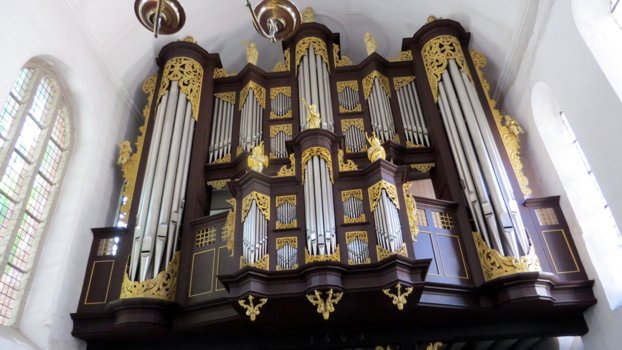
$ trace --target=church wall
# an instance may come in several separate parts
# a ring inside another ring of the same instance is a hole
[[[589,235],[591,240],[598,236],[597,232],[582,231],[538,132],[532,112],[532,89],[536,83],[543,82],[549,86],[567,117],[575,133],[618,224],[622,223],[622,183],[618,180],[622,170],[622,158],[616,155],[618,150],[622,148],[622,138],[618,135],[622,127],[622,104],[577,30],[573,17],[570,1],[555,1],[549,13],[541,12],[538,16],[549,16],[548,21],[543,19],[543,26],[537,37],[532,39],[529,47],[522,59],[522,64],[516,80],[506,96],[502,110],[516,116],[527,132],[523,139],[522,152],[527,171],[535,196],[562,194],[561,204],[581,257],[589,276],[597,281],[594,290],[599,303],[585,314],[590,330],[583,338],[585,349],[617,349],[622,338],[619,330],[622,326],[622,310],[607,302],[600,279],[606,279],[606,273],[597,274],[592,259],[588,253],[585,238]],[[577,163],[577,171],[581,171],[582,165]],[[612,274],[616,267],[610,265]]]
[[[53,71],[66,83],[73,118],[73,146],[65,177],[51,221],[40,245],[41,254],[37,263],[21,308],[22,314],[14,328],[0,326],[0,348],[9,349],[76,349],[86,347],[82,341],[72,337],[70,313],[76,310],[92,237],[89,228],[108,226],[112,223],[121,180],[116,165],[116,144],[126,137],[126,130],[137,130],[137,120],[129,116],[130,106],[88,42],[77,22],[63,1],[15,1],[2,10],[0,25],[0,44],[3,53],[0,68],[0,98],[3,103],[20,68],[34,56],[50,64]],[[141,115],[136,111],[133,116]]]

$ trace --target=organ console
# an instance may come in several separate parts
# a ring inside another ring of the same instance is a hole
[[[259,348],[370,347],[387,343],[400,348],[423,348],[427,343],[461,341],[475,346],[491,339],[537,339],[550,336],[583,334],[587,330],[582,313],[596,301],[556,197],[532,198],[520,159],[520,139],[489,98],[489,86],[482,73],[486,58],[469,48],[469,35],[458,22],[435,19],[404,40],[400,56],[389,61],[372,50],[362,62],[354,64],[339,52],[339,37],[322,24],[306,21],[292,37],[282,43],[285,61],[268,73],[250,63],[236,76],[223,71],[219,56],[185,40],[165,45],[158,58],[159,73],[145,82],[144,89],[149,97],[140,134],[123,168],[124,184],[123,227],[93,228],[94,238],[77,313],[73,314],[74,334],[96,345],[118,340],[146,344],[159,338],[183,346],[203,336],[222,346]],[[266,151],[261,173],[248,168],[247,159],[259,144]],[[97,248],[113,242],[119,246],[112,256]]]

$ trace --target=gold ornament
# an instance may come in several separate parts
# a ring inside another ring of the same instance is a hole
[[[129,141],[126,140],[119,143],[119,155],[117,161],[117,165],[120,165],[122,168],[130,159],[132,151],[131,144]]]
[[[322,292],[314,289],[314,294],[306,295],[307,298],[312,305],[317,306],[317,312],[323,316],[324,320],[328,320],[331,313],[335,311],[335,306],[341,299],[343,295],[343,292],[333,292],[332,287],[327,293],[326,300],[322,299]]]
[[[119,299],[140,298],[149,298],[166,300],[170,301],[174,301],[176,292],[178,270],[179,266],[180,253],[179,251],[174,254],[173,258],[169,263],[165,270],[160,272],[155,278],[142,281],[131,281],[127,272],[124,275]]]
[[[289,155],[290,165],[289,169],[286,165],[281,166],[281,167],[277,173],[277,177],[280,177],[295,176],[295,156],[293,153]]]
[[[236,93],[234,92],[224,92],[222,93],[214,93],[214,95],[215,97],[220,99],[231,104],[235,105]]]
[[[233,207],[229,211],[227,216],[225,228],[227,233],[228,240],[227,241],[227,248],[231,256],[235,255],[234,254],[235,228],[235,224],[236,208],[237,202],[235,198],[231,198],[226,201]]]
[[[430,342],[426,348],[426,350],[439,350],[442,348],[443,344],[442,342],[433,342],[435,343]],[[430,23],[430,22],[431,21],[427,22]],[[432,15],[431,17],[433,17]]]
[[[376,136],[375,132],[372,132],[372,138],[368,137],[367,133],[365,134],[366,138],[369,143],[371,147],[367,149],[368,159],[373,163],[380,159],[386,160],[386,152],[381,143],[380,139]]]
[[[479,232],[473,232],[473,235],[485,280],[488,281],[504,276],[523,272],[542,271],[539,259],[536,254],[532,243],[527,255],[522,257],[504,256],[496,250],[489,247]]]
[[[313,46],[315,54],[320,56],[327,65],[329,67],[328,53],[327,52],[326,43],[322,39],[315,37],[306,37],[299,41],[296,46],[296,53],[295,55],[296,59],[296,63],[295,68],[297,68],[300,63],[302,59],[308,52],[309,46]]]
[[[318,156],[325,160],[327,167],[328,167],[331,183],[334,183],[333,176],[332,158],[329,150],[323,147],[312,147],[303,151],[301,164],[303,168],[302,169],[302,183],[304,183],[306,167],[309,160],[314,156]]]
[[[428,41],[424,46],[422,50],[422,55],[426,71],[435,102],[438,102],[438,83],[440,82],[443,72],[447,69],[448,61],[454,59],[463,72],[473,81],[464,56],[461,45],[456,37],[449,35],[440,35]]]
[[[257,201],[257,206],[269,222],[270,218],[270,197],[264,194],[254,191],[253,191],[244,198],[242,204],[242,209],[241,222],[244,222],[253,201]]]
[[[410,50],[406,50],[408,51],[401,51],[400,54],[396,57],[390,58],[389,61],[392,62],[396,62],[411,61],[413,60],[412,51]]]
[[[385,190],[389,198],[393,203],[398,210],[400,207],[398,199],[397,192],[395,185],[391,184],[384,180],[380,180],[375,184],[368,188],[368,193],[370,204],[371,211],[374,212],[376,208],[377,203],[380,199],[383,188]]]
[[[208,181],[207,184],[207,185],[212,187],[217,190],[219,190],[225,187],[226,185],[230,180],[228,179],[223,179],[221,180]]]
[[[367,54],[370,55],[375,52],[376,52],[377,48],[377,44],[376,40],[372,35],[370,32],[366,32],[364,37]]]
[[[291,87],[287,86],[285,87],[279,87],[271,88],[270,91],[270,98],[272,102],[279,94],[281,94],[291,98]],[[285,114],[281,115],[279,115],[273,110],[270,111],[270,119],[287,119],[292,117],[292,112],[291,107]]]
[[[307,114],[307,129],[311,129],[320,128],[321,124],[321,118],[317,105],[313,104],[309,105],[306,100],[302,97],[302,101],[306,108]]]
[[[264,143],[263,141],[259,144],[252,148],[251,153],[247,158],[247,164],[250,169],[259,173],[263,172],[263,168],[268,166],[268,157],[264,153]]]
[[[246,51],[247,63],[251,64],[256,66],[257,64],[259,55],[258,51],[254,42],[251,42],[246,45]]]
[[[402,286],[399,281],[396,285],[397,294],[392,293],[390,288],[382,289],[383,293],[392,299],[392,304],[397,306],[398,311],[402,311],[404,308],[404,306],[407,302],[406,298],[413,292],[414,288],[412,287],[406,287],[404,293],[401,292]]]
[[[302,14],[302,23],[308,23],[315,22],[315,15],[314,10],[310,7],[306,7],[308,8],[305,8]]]
[[[418,164],[411,164],[410,167],[417,170],[419,172],[423,173],[427,173],[432,169],[430,168],[435,167],[435,163],[420,163]]]
[[[251,264],[246,261],[243,256],[240,256],[240,269],[244,268],[245,267],[252,267],[268,271],[269,269],[269,254],[265,254],[262,258],[255,262]]]
[[[328,255],[313,255],[309,254],[308,250],[305,248],[305,263],[308,264],[318,262],[325,262],[329,261],[340,262],[340,254],[339,245],[337,245],[336,248],[335,253]]]
[[[403,186],[403,191],[406,204],[407,215],[412,239],[415,241],[417,236],[419,232],[419,228],[416,202],[414,196],[409,192],[412,185],[411,183],[404,183]]]
[[[385,249],[378,245],[376,247],[377,257],[378,261],[382,261],[392,256],[397,255],[401,255],[407,257],[408,257],[406,245],[402,244],[401,248],[399,250],[392,252],[386,249]]]
[[[341,172],[345,172],[358,170],[358,166],[351,160],[344,161],[344,151],[340,149],[338,151],[339,171]]]
[[[289,48],[284,51],[284,62],[277,62],[273,68],[272,72],[288,72],[290,69],[290,50]]]
[[[374,79],[379,79],[380,85],[383,89],[389,99],[391,95],[389,84],[389,81],[387,77],[378,71],[374,70],[365,77],[362,82],[364,95],[365,99],[369,99],[368,98],[372,91],[374,83]]]
[[[245,311],[246,309],[245,315],[250,317],[250,321],[255,321],[257,317],[260,313],[259,309],[268,302],[268,298],[261,298],[259,303],[255,306],[253,301],[254,299],[253,295],[248,295],[248,303],[247,305],[246,300],[242,299],[237,300],[239,304]]]
[[[396,91],[400,91],[399,90],[415,80],[415,76],[403,76],[401,77],[394,77],[393,80],[393,84]]]
[[[354,65],[350,58],[340,53],[340,46],[336,44],[333,44],[333,53],[334,63],[335,67],[341,67]]]
[[[227,163],[231,162],[231,153],[228,153],[222,157],[213,161],[212,164],[220,164]]]
[[[363,201],[363,194],[361,189],[355,189],[353,190],[347,190],[341,192],[341,198],[343,203],[347,202],[350,198],[354,198]],[[344,224],[357,223],[362,223],[366,221],[366,217],[363,211],[358,217],[354,218],[344,215]],[[351,241],[346,240],[348,244]],[[366,238],[364,242],[367,242]]]
[[[253,81],[249,81],[242,89],[240,92],[240,99],[239,110],[241,110],[245,104],[250,90],[253,90],[255,98],[262,108],[266,109],[266,97],[265,88],[261,86]]]
[[[213,77],[215,79],[228,77],[234,75],[236,74],[231,74],[227,72],[224,68],[217,68],[214,70]]]
[[[198,62],[191,58],[185,57],[175,57],[166,62],[162,75],[162,79],[158,95],[158,102],[163,95],[167,92],[171,81],[178,81],[179,89],[185,94],[187,99],[191,102],[192,108],[192,114],[195,120],[198,120],[198,116],[200,101],[203,77],[204,72],[202,67]]]
[[[296,195],[289,195],[285,196],[276,196],[275,208],[278,210],[279,207],[286,202],[289,203],[295,207],[297,203]],[[289,229],[298,227],[297,223],[297,219],[293,219],[290,223],[287,224],[282,222],[277,219],[276,224],[276,229]],[[278,238],[277,240],[277,250],[279,249]]]

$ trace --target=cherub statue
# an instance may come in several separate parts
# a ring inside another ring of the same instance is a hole
[[[365,42],[366,48],[368,55],[370,55],[377,50],[377,44],[376,39],[372,36],[370,32],[366,32],[365,35]]]
[[[125,141],[119,143],[119,155],[117,161],[117,165],[123,166],[128,162],[130,158],[132,153],[132,149],[130,141]]]
[[[261,173],[264,168],[268,166],[268,157],[264,153],[264,143],[263,141],[256,146],[252,148],[251,153],[248,157],[247,160],[248,167],[252,170]]]
[[[505,116],[504,117],[504,121],[505,125],[509,130],[509,131],[517,137],[520,135],[525,133],[524,129],[522,128],[518,122],[508,115],[507,115]]]
[[[257,65],[259,55],[258,51],[254,42],[251,42],[246,45],[246,49],[247,63],[254,64],[252,65]]]
[[[313,104],[309,105],[307,101],[303,98],[302,100],[306,108],[307,112],[307,129],[309,129],[320,128],[321,120],[321,118],[317,105]]]
[[[385,149],[381,146],[381,140],[376,136],[375,132],[372,132],[372,136],[371,138],[365,135],[368,142],[369,142],[370,146],[367,151],[369,160],[373,163],[379,159],[386,159],[386,153]]]
[[[306,7],[302,14],[302,22],[305,23],[310,23],[315,21],[315,15],[314,10],[310,7]]]

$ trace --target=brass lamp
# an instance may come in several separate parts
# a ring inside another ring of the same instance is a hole
[[[135,14],[143,26],[153,32],[156,39],[159,34],[172,34],[178,32],[183,26],[185,22],[185,13],[180,3],[176,0],[136,0],[134,6]]]
[[[295,5],[289,1],[285,0],[262,0],[254,9],[249,0],[246,0],[246,5],[250,10],[255,28],[260,34],[274,42],[289,38],[298,28],[301,22],[301,16]]]

